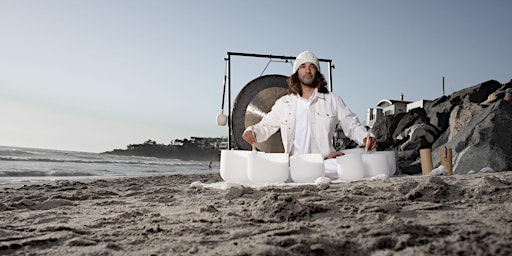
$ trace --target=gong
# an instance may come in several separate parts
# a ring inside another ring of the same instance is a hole
[[[252,148],[250,144],[245,141],[242,137],[244,130],[248,127],[260,122],[270,111],[276,100],[288,93],[287,77],[282,75],[266,75],[257,78],[248,83],[240,92],[236,97],[232,113],[232,126],[233,138],[237,147],[240,149],[250,150]],[[265,142],[257,143],[255,145],[258,150],[268,153],[283,153],[284,149],[281,138],[281,133],[278,131],[270,137]]]

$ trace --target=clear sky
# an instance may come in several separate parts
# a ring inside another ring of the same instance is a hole
[[[227,127],[216,126],[215,117],[221,112],[222,87],[226,52],[237,52],[294,56],[307,48],[319,57],[334,60],[333,88],[365,124],[367,110],[383,98],[396,99],[403,93],[406,100],[434,99],[442,95],[442,77],[445,76],[446,94],[492,79],[506,84],[512,77],[512,39],[511,20],[512,0],[475,1],[467,0],[434,1],[358,1],[220,1],[94,0],[80,1],[58,0],[0,0],[0,145],[101,152],[152,139],[167,144],[173,139],[227,136]],[[267,59],[232,57],[232,101],[244,85],[260,75],[267,64]],[[264,74],[290,75],[292,68],[290,64],[271,62]],[[325,75],[326,65],[321,67]]]

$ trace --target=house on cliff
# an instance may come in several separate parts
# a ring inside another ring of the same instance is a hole
[[[400,100],[382,99],[377,103],[375,108],[369,108],[367,115],[367,122],[366,122],[369,127],[373,127],[376,121],[384,116],[391,116],[400,113],[404,113],[408,112],[413,109],[418,108],[423,108],[432,101],[426,100],[420,100],[412,102],[403,100],[403,93]]]

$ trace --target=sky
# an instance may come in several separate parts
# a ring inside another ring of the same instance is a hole
[[[227,137],[228,126],[216,126],[216,117],[221,111],[226,52],[232,52],[294,56],[305,50],[310,50],[320,58],[332,60],[335,67],[332,74],[333,91],[343,99],[365,125],[368,108],[374,107],[382,99],[400,99],[401,93],[408,102],[423,99],[431,100],[442,96],[442,79],[444,75],[446,94],[490,80],[506,83],[512,79],[512,46],[511,19],[512,1],[504,0],[481,1],[465,0],[437,1],[381,0],[367,1],[250,1],[94,0],[80,1],[58,0],[0,0],[0,145],[91,152],[102,152],[114,149],[125,149],[128,144],[141,143],[150,139],[166,145],[173,140],[194,137]],[[291,63],[271,62],[267,58],[231,57],[231,101],[246,84],[261,75],[276,74],[291,75]],[[328,68],[324,62],[320,67],[325,76]],[[225,115],[230,110],[226,98]]]

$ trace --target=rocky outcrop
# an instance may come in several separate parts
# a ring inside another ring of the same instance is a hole
[[[502,101],[498,101],[482,111],[461,128],[454,136],[443,145],[433,150],[432,156],[434,165],[440,165],[440,150],[444,147],[452,148],[453,152],[453,169],[454,173],[466,173],[470,171],[477,171],[485,167],[489,167],[496,171],[512,170],[512,138],[510,132],[512,129],[512,102]]]
[[[454,136],[476,116],[481,113],[483,107],[476,103],[466,103],[468,104],[459,105],[455,106],[450,115],[449,122],[449,129],[448,141],[452,140]]]
[[[431,105],[424,108],[429,118],[432,125],[439,128],[440,130],[445,131],[449,126],[449,118],[452,111],[456,106],[468,103],[475,103],[479,104],[487,100],[488,96],[500,88],[502,84],[494,80],[492,80],[458,91],[449,96],[443,96],[433,101]]]
[[[512,126],[512,104],[497,96],[504,94],[505,89],[512,87],[512,80],[505,84],[492,80],[458,91],[448,96],[443,96],[432,101],[423,108],[414,109],[407,113],[402,113],[392,116],[387,116],[378,120],[372,128],[372,132],[377,136],[380,151],[394,149],[397,153],[398,173],[413,174],[421,173],[421,167],[419,159],[419,149],[431,147],[434,167],[440,166],[440,154],[441,148],[446,147],[452,148],[453,164],[453,173],[465,173],[471,170],[479,170],[485,167],[489,167],[496,171],[512,170],[512,140],[508,134]]]

